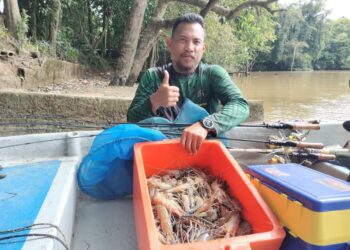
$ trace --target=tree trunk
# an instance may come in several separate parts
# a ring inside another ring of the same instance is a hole
[[[105,39],[107,33],[110,20],[112,16],[111,14],[112,14],[110,10],[108,9],[107,8],[104,12],[103,17],[103,28],[101,34],[96,39],[92,45],[92,48],[95,50],[103,40],[104,39]],[[103,56],[105,55],[103,51],[102,51],[101,55]]]
[[[295,45],[293,51],[293,55],[291,65],[291,71],[290,69],[291,73],[293,70],[295,58],[297,47],[297,45]]]
[[[88,22],[89,36],[90,47],[94,46],[93,45],[93,30],[92,17],[91,4],[90,0],[88,0],[87,2],[86,0],[87,14],[88,12],[87,20]]]
[[[110,59],[111,59],[112,53],[111,49],[112,50],[111,34],[111,29],[108,29],[106,36],[106,40],[105,40],[107,52],[107,58]]]
[[[32,0],[30,4],[30,18],[31,26],[30,30],[33,41],[37,41],[37,20],[38,8],[38,4],[37,0]]]
[[[169,22],[167,23],[161,21],[164,15],[169,2],[168,0],[160,0],[155,10],[151,20],[149,23],[147,28],[142,32],[140,41],[139,41],[133,62],[132,67],[129,73],[127,80],[127,86],[131,86],[135,83],[150,52],[156,43],[161,33],[161,28],[165,28],[166,26],[170,27],[171,26]]]
[[[159,58],[158,56],[159,52],[158,49],[158,45],[156,42],[154,46],[151,50],[150,60],[149,63],[149,67],[155,67],[157,62]]]
[[[117,60],[115,73],[110,85],[125,85],[131,69],[134,59],[137,46],[137,42],[138,42],[143,22],[144,15],[147,5],[147,0],[134,0],[131,11],[130,17],[127,24],[126,28],[126,32],[123,39],[121,53]]]
[[[57,38],[58,29],[59,25],[60,13],[60,4],[61,6],[60,0],[52,0],[52,15],[50,31],[50,39],[51,43],[50,48],[50,55],[55,57],[56,56]]]
[[[5,25],[8,30],[13,36],[17,38],[17,29],[18,23],[19,23],[21,18],[19,10],[18,1],[16,0],[4,0],[4,13],[6,17],[5,20]]]
[[[134,58],[134,62],[132,66],[131,70],[127,79],[127,85],[131,85],[131,86],[136,82],[139,75],[145,62],[145,61],[148,57],[152,48],[153,48],[157,41],[161,33],[160,28],[156,25],[151,25],[153,24],[149,25],[147,29],[143,32],[142,37],[138,45],[136,53]]]

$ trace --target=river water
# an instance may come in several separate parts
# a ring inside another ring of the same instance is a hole
[[[307,119],[319,119],[322,121],[342,121],[350,119],[350,71],[315,71],[313,72],[255,72],[248,76],[232,76],[235,82],[248,100],[262,100],[264,104],[264,120],[268,122],[282,120]]]

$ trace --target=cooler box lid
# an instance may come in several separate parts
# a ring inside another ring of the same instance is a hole
[[[350,209],[350,183],[322,173],[298,164],[291,163],[289,164],[263,165],[252,165],[247,167],[245,171],[252,176],[260,180],[260,182],[279,193],[283,193],[288,196],[289,199],[298,201],[311,210],[323,212],[325,211],[342,210]]]

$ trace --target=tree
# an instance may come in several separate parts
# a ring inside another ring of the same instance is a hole
[[[33,0],[29,2],[30,6],[30,11],[29,9],[30,17],[30,28],[31,26],[30,32],[32,37],[34,41],[37,41],[37,25],[38,7],[38,0]]]
[[[60,13],[61,5],[60,0],[52,0],[52,17],[50,27],[50,39],[51,43],[50,48],[50,55],[56,57],[57,38],[58,29],[59,27]]]
[[[122,44],[122,48],[121,53],[117,61],[116,66],[116,73],[113,78],[111,85],[124,85],[129,75],[131,69],[134,56],[135,56],[137,44],[140,34],[142,26],[144,15],[146,8],[147,4],[147,0],[135,0],[132,5],[131,14],[128,22],[126,32]]]
[[[288,10],[280,14],[278,22],[279,26],[276,33],[277,39],[274,45],[270,58],[266,64],[270,63],[269,68],[281,70],[308,69],[319,68],[316,64],[325,47],[325,38],[327,33],[325,23],[328,12],[325,8],[324,0],[310,0],[287,6]]]
[[[17,37],[17,28],[19,24],[20,23],[21,17],[17,0],[4,0],[4,12],[6,17],[5,20],[5,25],[9,32],[15,37]]]
[[[270,45],[276,38],[275,32],[275,28],[277,24],[272,18],[271,13],[265,13],[264,14],[265,10],[258,10],[258,12],[255,16],[253,10],[244,10],[241,14],[236,20],[236,26],[238,31],[237,36],[243,47],[245,52],[244,63],[245,68],[243,69],[246,73],[251,72],[254,66],[256,59],[260,53],[269,53],[271,49]]]
[[[316,62],[319,68],[328,69],[350,69],[350,19],[345,18],[341,18],[334,21],[333,20],[329,20],[326,25],[327,27],[327,35],[328,35],[325,48],[322,53]]]
[[[290,51],[292,51],[292,54],[289,53],[289,57],[288,58],[290,62],[291,60],[290,67],[290,71],[293,71],[296,59],[296,58],[299,59],[305,58],[305,56],[303,56],[301,52],[303,48],[307,48],[308,46],[308,44],[302,41],[290,40],[287,44],[290,49],[291,47]]]
[[[305,52],[311,57],[310,67],[315,68],[315,62],[317,61],[325,47],[325,36],[327,32],[325,28],[326,18],[330,11],[325,10],[325,0],[314,0],[309,2],[308,2],[301,6],[301,9],[304,17],[304,21],[303,26],[300,33],[300,40],[306,42],[308,46],[305,48]]]
[[[171,27],[175,20],[174,18],[166,19],[164,17],[165,12],[171,0],[158,0],[158,3],[147,26],[144,29],[140,35],[138,35],[139,39],[136,47],[132,41],[128,44],[124,42],[121,51],[127,50],[128,51],[135,51],[134,57],[132,57],[132,53],[128,53],[128,57],[124,56],[123,58],[127,58],[127,62],[132,62],[132,67],[129,74],[126,76],[125,72],[128,72],[129,63],[124,66],[118,63],[121,66],[116,69],[113,80],[110,84],[115,85],[125,85],[132,86],[135,81],[136,81],[144,63],[150,52],[159,38],[163,30]],[[263,1],[255,0],[244,1],[231,9],[218,4],[219,0],[177,0],[176,2],[194,6],[200,9],[199,13],[204,17],[211,11],[216,12],[215,13],[228,19],[235,19],[242,10],[252,7],[258,7],[263,8],[272,13],[276,11],[271,5],[278,0],[267,0]],[[137,33],[137,30],[134,31],[129,25],[125,30]],[[128,24],[135,23],[139,23],[139,20],[130,20]],[[132,14],[130,19],[136,19],[140,16]],[[119,81],[114,80],[119,78]]]

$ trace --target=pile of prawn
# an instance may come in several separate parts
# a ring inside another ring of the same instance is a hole
[[[252,227],[242,216],[242,207],[239,201],[230,196],[226,191],[227,187],[223,181],[218,177],[208,175],[197,168],[188,168],[180,170],[171,170],[149,177],[147,181],[150,196],[159,239],[162,244],[189,243],[198,241],[202,241],[252,234]]]

